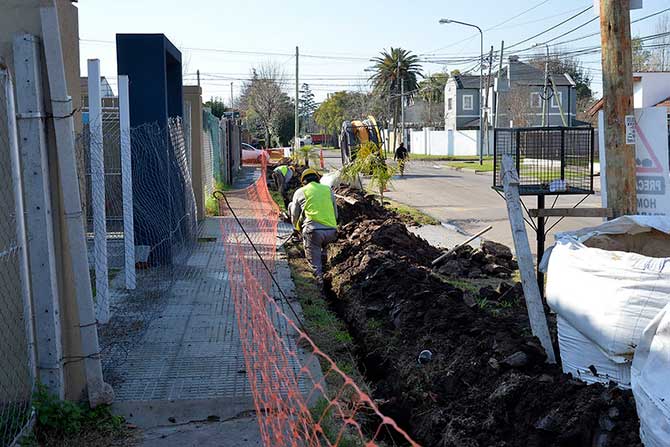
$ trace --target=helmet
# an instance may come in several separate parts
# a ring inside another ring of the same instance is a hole
[[[304,171],[303,172],[301,176],[301,183],[303,183],[305,182],[305,178],[310,175],[313,175],[317,177],[317,179],[321,177],[320,176],[319,174],[316,170],[309,168]]]

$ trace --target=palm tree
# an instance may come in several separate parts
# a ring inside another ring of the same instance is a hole
[[[401,80],[404,81],[405,100],[412,97],[416,93],[418,86],[418,79],[422,77],[422,67],[417,56],[404,49],[391,47],[389,51],[383,50],[380,55],[371,59],[374,64],[371,68],[374,74],[368,79],[372,82],[375,93],[380,97],[386,99],[390,109],[393,108],[394,123],[397,128],[401,101]]]

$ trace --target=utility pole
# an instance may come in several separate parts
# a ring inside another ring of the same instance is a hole
[[[480,32],[480,70],[479,97],[480,109],[479,113],[480,117],[480,127],[479,131],[480,135],[479,148],[479,164],[483,166],[483,110],[484,104],[482,104],[483,72],[484,53],[483,52],[483,31],[478,28]]]
[[[300,47],[296,46],[296,52],[295,56],[296,60],[295,77],[295,105],[294,118],[295,122],[294,127],[294,144],[295,152],[297,153],[300,147],[299,136],[299,48]]]
[[[504,53],[504,41],[502,41],[501,44],[499,70],[497,76],[496,88],[495,103],[494,129],[498,127],[499,104],[500,98],[500,80],[503,67]]]
[[[544,77],[543,100],[542,123],[542,127],[548,126],[548,99],[549,101],[548,93],[548,88],[549,66],[549,45],[545,44],[546,48],[545,71]]]
[[[233,87],[233,82],[230,82],[230,92],[231,108],[231,112],[235,111],[234,110],[234,104]],[[234,118],[234,113],[233,116]]]
[[[484,106],[486,107],[484,114],[484,121],[483,123],[485,131],[484,135],[486,143],[487,153],[489,152],[489,136],[488,113],[488,107],[490,84],[493,61],[493,52],[494,48],[491,45],[489,57],[489,61],[488,74],[486,80],[486,85]]]
[[[394,132],[393,147],[389,149],[392,154],[394,150],[398,145],[398,132],[399,128],[398,123],[399,119],[398,112],[398,103],[394,100],[394,113],[393,118],[394,124],[393,122]],[[395,88],[398,89],[398,85],[400,81],[400,66],[401,68],[400,58],[398,57],[397,65],[396,78]],[[396,96],[398,96],[398,90],[396,90]]]
[[[602,52],[603,88],[605,124],[605,140],[607,192],[607,207],[612,209],[614,217],[636,214],[637,210],[635,145],[626,143],[626,116],[634,116],[633,105],[632,55],[630,21],[630,5],[628,1],[614,0],[600,0],[600,17]]]
[[[545,46],[547,51],[547,55],[544,61],[544,88],[542,92],[542,127],[549,125],[549,65],[549,46],[545,42]]]
[[[401,142],[404,143],[405,141],[405,109],[404,86],[404,78],[401,78],[401,94],[400,98],[401,104]]]
[[[197,73],[197,86],[199,87],[201,86],[200,77],[200,71],[198,68]]]

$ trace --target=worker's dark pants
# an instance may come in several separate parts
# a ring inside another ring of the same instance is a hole
[[[303,231],[303,239],[306,258],[314,270],[314,274],[318,279],[322,279],[323,274],[322,257],[327,244],[334,242],[337,238],[337,229],[313,229]]]
[[[285,207],[287,208],[290,201],[287,194],[288,182],[285,181],[285,177],[280,173],[276,172],[273,172],[272,175],[277,191],[281,193],[282,199],[283,197]]]

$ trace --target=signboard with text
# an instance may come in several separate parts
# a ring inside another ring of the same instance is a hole
[[[635,126],[636,140],[637,192],[638,214],[663,215],[670,215],[670,172],[668,148],[668,132],[667,109],[662,108],[655,108],[635,109],[636,122]]]
[[[670,165],[668,123],[667,109],[662,107],[635,109],[635,120],[631,125],[635,128],[631,133],[635,136],[637,201],[638,214],[647,215],[665,215],[670,216]],[[604,130],[605,126],[604,113],[600,110],[598,119],[599,135],[599,153],[601,185],[601,196],[603,207],[607,207],[607,195],[606,156]],[[627,118],[627,126],[630,122]]]

